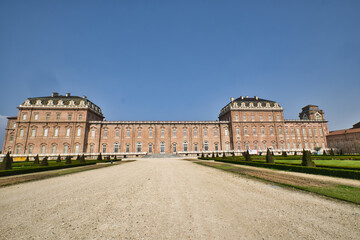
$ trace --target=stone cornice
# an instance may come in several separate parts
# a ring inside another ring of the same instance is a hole
[[[226,124],[231,123],[228,121],[89,121],[90,124]]]
[[[295,122],[306,123],[312,123],[316,122],[321,123],[326,123],[329,121],[323,120],[310,120],[294,119],[285,119],[284,122],[287,123],[291,122],[291,123]]]

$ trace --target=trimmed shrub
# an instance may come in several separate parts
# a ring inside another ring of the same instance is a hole
[[[223,152],[222,159],[226,159],[226,155],[225,152]]]
[[[56,161],[57,163],[61,162],[61,158],[60,154],[59,154]]]
[[[29,162],[29,156],[27,156],[25,162]]]
[[[216,155],[217,159],[219,157],[219,153],[217,151]]]
[[[48,166],[49,164],[48,163],[48,159],[47,161],[48,157],[47,156],[42,159],[44,160],[42,160],[40,165],[43,166]]]
[[[4,158],[1,164],[0,165],[0,170],[8,170],[12,169],[12,163],[9,151]]]
[[[115,154],[114,159],[115,160],[117,160],[117,156]]]
[[[294,154],[294,156],[297,156],[297,151],[295,151]]]
[[[335,154],[333,148],[331,148],[330,152],[330,156],[335,156]]]
[[[245,154],[245,160],[248,161],[252,161],[251,156],[249,152],[249,150],[247,150]]]
[[[282,154],[283,157],[287,157],[287,155],[286,151],[283,151]]]
[[[341,149],[340,148],[339,155],[343,155],[343,150]]]
[[[315,163],[312,160],[310,151],[307,151],[303,150],[302,162],[301,166],[302,164],[302,166],[315,167]]]
[[[212,152],[212,158],[215,158],[215,154],[216,153]]]
[[[81,160],[80,154],[79,156],[78,154],[76,160]]]
[[[71,164],[72,163],[71,158],[71,156],[66,156],[65,160],[65,164]]]
[[[85,163],[85,157],[83,153],[79,160],[81,164],[82,163]]]
[[[103,159],[101,154],[100,152],[97,158],[97,161],[102,161]],[[125,157],[126,157],[126,156],[125,155]]]
[[[325,150],[323,150],[323,156],[326,156],[327,154]]]
[[[203,151],[201,154],[202,159],[203,158],[205,157]]]
[[[34,162],[35,165],[38,165],[39,163],[39,158],[38,153],[35,157]]]
[[[272,155],[269,149],[267,149],[266,160],[267,163],[274,163],[274,160]]]

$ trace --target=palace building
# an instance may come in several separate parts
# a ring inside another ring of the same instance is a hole
[[[267,150],[292,152],[307,149],[326,148],[326,136],[328,132],[327,122],[324,117],[324,112],[314,105],[303,107],[298,119],[285,121],[282,107],[276,102],[255,97],[242,96],[236,99],[232,98],[230,102],[221,109],[218,121],[106,121],[100,108],[86,97],[72,96],[69,92],[64,96],[54,92],[52,96],[28,98],[18,107],[19,111],[17,117],[9,117],[6,132],[3,148],[3,153],[10,152],[21,155],[42,154],[46,155],[71,154],[85,154],[89,155],[101,153],[111,155],[126,155],[165,154],[196,155],[203,152],[234,152],[238,154],[248,149],[253,151],[263,152]]]

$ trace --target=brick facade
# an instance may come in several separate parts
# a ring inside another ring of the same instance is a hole
[[[356,154],[360,153],[360,122],[357,122],[359,123],[353,125],[353,128],[340,130],[332,131],[327,135],[327,139],[328,145],[329,148],[333,148],[339,151],[342,150],[344,154]]]
[[[9,117],[3,149],[4,152],[9,151],[16,154],[33,154],[96,153],[100,152],[115,154],[139,153],[143,154],[160,153],[170,153],[193,154],[202,152],[231,151],[241,152],[247,149],[264,151],[268,148],[280,151],[300,151],[304,148],[313,149],[317,147],[326,148],[327,122],[324,118],[324,112],[314,105],[309,105],[303,108],[298,120],[284,120],[282,107],[276,102],[258,98],[241,97],[237,99],[233,99],[221,110],[218,121],[105,121],[100,108],[84,97],[71,96],[70,93],[63,97],[54,92],[53,95],[48,97],[29,98],[18,107],[19,112],[17,117]]]

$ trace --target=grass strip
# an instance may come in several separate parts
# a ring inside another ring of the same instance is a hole
[[[357,204],[360,204],[360,188],[350,186],[340,185],[331,185],[322,187],[314,186],[300,186],[293,184],[285,184],[281,182],[277,181],[272,181],[258,176],[254,176],[244,173],[233,171],[234,169],[239,168],[234,166],[224,165],[212,165],[205,162],[196,162],[196,163],[204,166],[216,168],[225,171],[252,178],[267,182],[271,182],[280,185],[293,188],[315,193],[324,196]]]

